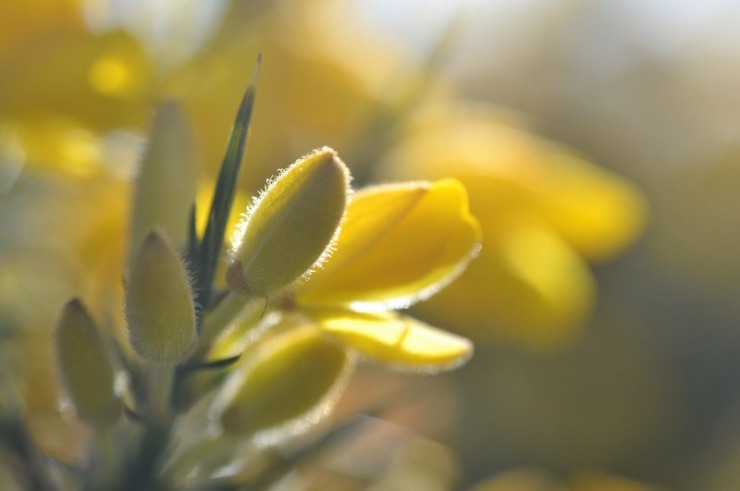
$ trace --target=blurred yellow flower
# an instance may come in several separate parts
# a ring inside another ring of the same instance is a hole
[[[633,480],[608,474],[600,471],[585,470],[572,473],[567,479],[563,480],[547,472],[529,468],[520,468],[503,473],[475,486],[469,491],[658,491],[658,488],[648,486]]]
[[[593,303],[594,283],[586,262],[607,260],[633,242],[643,226],[646,211],[641,195],[626,181],[553,144],[536,137],[509,123],[486,107],[467,107],[443,102],[422,112],[381,165],[379,175],[393,179],[434,178],[452,176],[460,180],[470,192],[471,210],[481,221],[484,247],[479,260],[457,281],[430,301],[419,306],[419,312],[430,318],[482,338],[492,334],[498,339],[512,341],[536,348],[549,349],[568,344],[588,316]]]
[[[0,69],[4,75],[0,78],[0,126],[6,134],[14,136],[23,151],[19,165],[34,169],[60,170],[76,175],[92,175],[105,165],[115,166],[119,164],[106,161],[105,139],[116,131],[137,129],[146,124],[151,96],[154,92],[152,67],[144,50],[135,39],[120,30],[94,34],[85,26],[79,1],[58,2],[35,0],[32,5],[6,2],[0,8]]]

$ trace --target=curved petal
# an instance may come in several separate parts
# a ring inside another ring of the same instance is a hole
[[[365,304],[404,307],[437,291],[460,273],[479,249],[480,229],[478,222],[469,212],[465,190],[459,182],[450,179],[433,182],[418,182],[381,186],[364,190],[354,195],[348,206],[344,222],[331,257],[297,292],[298,302],[304,305],[334,305]]]
[[[434,328],[412,318],[388,312],[377,313],[357,312],[346,310],[318,310],[307,312],[321,329],[333,335],[366,357],[403,368],[418,371],[434,372],[458,367],[472,356],[474,346],[468,339]]]

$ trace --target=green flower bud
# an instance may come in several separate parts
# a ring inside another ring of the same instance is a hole
[[[155,229],[148,234],[132,257],[126,289],[126,302],[125,311],[131,344],[137,353],[144,358],[153,362],[176,363],[186,358],[195,346],[197,340],[195,310],[189,279],[183,262],[170,243],[163,231]]]
[[[105,427],[115,422],[121,415],[121,403],[114,391],[114,370],[105,345],[91,317],[79,300],[72,300],[65,307],[57,327],[55,340],[57,360],[62,383],[76,409],[78,416],[84,421],[94,427]]]
[[[190,130],[182,110],[174,101],[162,103],[158,108],[153,123],[149,142],[143,158],[135,184],[131,229],[131,244],[138,245],[148,231],[155,227],[163,228],[177,248],[187,245],[189,217],[195,194],[196,166]]]
[[[259,344],[227,382],[215,405],[223,429],[227,434],[238,435],[252,434],[270,429],[273,440],[277,434],[296,433],[316,422],[325,415],[341,390],[352,366],[352,360],[342,346],[329,339],[312,326],[305,326],[276,336]]]
[[[227,280],[230,287],[238,292],[256,295],[267,295],[291,283],[309,271],[312,266],[324,256],[335,236],[343,216],[349,187],[349,171],[333,150],[325,147],[295,162],[273,181],[250,208],[245,219],[240,226],[234,241],[233,262],[227,273]]]

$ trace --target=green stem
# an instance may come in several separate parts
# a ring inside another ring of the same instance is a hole
[[[127,491],[131,490],[146,491],[162,491],[171,489],[166,479],[159,475],[163,456],[171,438],[171,426],[148,425],[142,434],[136,450],[132,455],[133,459],[129,463],[125,472],[121,472],[121,481],[119,486],[112,488],[117,491]]]
[[[97,483],[97,489],[104,488],[115,482],[118,474],[117,455],[117,444],[115,434],[115,427],[111,427],[97,428],[94,435],[97,452],[96,456],[97,466],[96,475],[93,481]]]
[[[259,297],[249,297],[233,292],[229,292],[215,308],[204,320],[204,324],[200,336],[200,345],[199,354],[202,355],[210,346],[217,337],[234,322],[239,320],[241,325],[255,325],[261,317],[264,311],[266,304],[266,299]]]
[[[172,392],[174,384],[175,371],[173,367],[167,364],[156,364],[151,366],[150,371],[150,395],[149,399],[152,415],[156,421],[164,423],[169,421],[172,416]]]
[[[209,438],[196,444],[184,450],[164,472],[171,477],[174,482],[182,481],[186,475],[190,481],[206,480],[210,478],[215,470],[221,466],[225,465],[234,454],[235,448],[231,440],[227,438],[220,437],[218,438]]]

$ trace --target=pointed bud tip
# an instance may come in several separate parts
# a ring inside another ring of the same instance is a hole
[[[79,298],[75,297],[67,302],[64,307],[62,316],[64,317],[67,313],[74,313],[87,312],[84,306]]]
[[[142,245],[150,245],[154,243],[162,243],[166,241],[165,235],[162,230],[158,228],[154,228],[148,232],[142,241]]]

